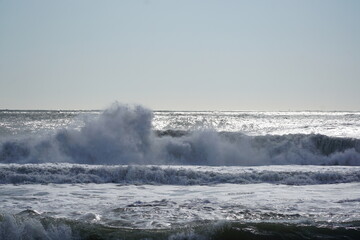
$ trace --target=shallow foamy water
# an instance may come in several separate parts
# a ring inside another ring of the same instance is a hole
[[[3,185],[0,190],[0,202],[3,213],[12,214],[33,214],[45,217],[63,218],[103,224],[107,226],[137,228],[166,228],[185,225],[194,221],[239,220],[247,222],[268,221],[295,222],[308,222],[339,225],[360,219],[360,212],[354,210],[360,208],[360,183],[350,183],[306,185],[297,186],[291,185],[262,183],[238,184],[177,185],[119,184],[110,183],[102,184],[49,184]],[[310,166],[308,171],[314,171]],[[235,171],[229,168],[229,172]]]

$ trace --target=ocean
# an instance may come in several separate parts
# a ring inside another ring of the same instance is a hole
[[[0,110],[0,240],[27,239],[247,239],[360,239],[360,112],[292,111],[269,112],[255,111],[153,111],[141,106],[114,104],[104,111],[38,111]]]

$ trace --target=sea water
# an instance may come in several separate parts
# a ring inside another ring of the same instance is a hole
[[[152,111],[140,106],[115,104],[103,111],[24,111],[0,110],[0,239],[227,239],[360,239],[360,112],[243,112],[239,111],[221,112]]]

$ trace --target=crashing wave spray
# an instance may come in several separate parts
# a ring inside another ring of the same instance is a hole
[[[330,137],[312,134],[267,135],[263,136],[248,136],[241,133],[217,132],[209,129],[178,133],[170,132],[155,132],[152,127],[153,112],[140,106],[123,105],[115,103],[96,118],[86,121],[84,126],[79,129],[60,129],[54,134],[50,136],[34,136],[30,138],[4,141],[0,146],[0,163],[45,163],[64,162],[86,164],[158,164],[203,165],[239,165],[301,164],[324,165],[360,165],[360,140],[356,139]]]

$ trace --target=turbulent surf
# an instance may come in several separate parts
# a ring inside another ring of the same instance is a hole
[[[219,239],[310,239],[358,239],[360,235],[360,215],[357,210],[360,206],[360,112],[198,112],[152,111],[141,106],[115,104],[103,111],[26,111],[0,110],[0,239]]]

